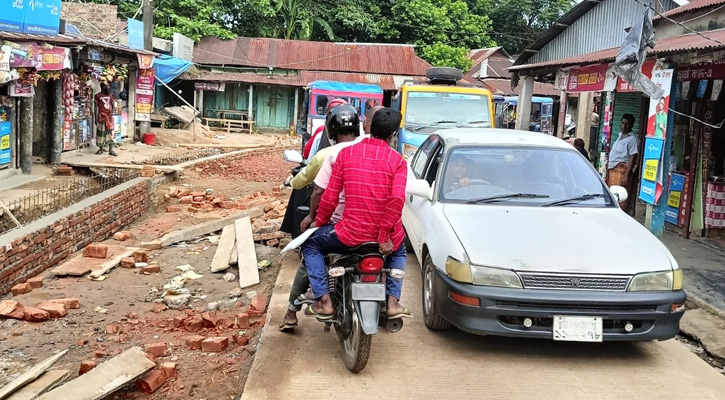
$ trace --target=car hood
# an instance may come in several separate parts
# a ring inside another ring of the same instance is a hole
[[[544,207],[485,205],[445,204],[443,212],[464,248],[472,264],[510,269],[518,271],[531,271],[563,273],[610,274],[634,274],[642,272],[667,270],[672,268],[668,250],[659,240],[635,220],[617,208]]]

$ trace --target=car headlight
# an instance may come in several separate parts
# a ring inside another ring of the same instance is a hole
[[[521,281],[516,273],[510,270],[472,265],[454,259],[449,257],[446,263],[446,272],[450,278],[463,283],[471,283],[475,285],[500,287],[511,288],[522,288]]]
[[[415,154],[418,149],[418,147],[414,145],[410,144],[404,143],[402,148],[403,152],[403,157],[406,159],[412,158]]]
[[[662,291],[681,290],[683,285],[683,279],[682,270],[674,270],[649,273],[644,273],[636,275],[632,280],[629,285],[628,291],[632,292],[645,291]]]

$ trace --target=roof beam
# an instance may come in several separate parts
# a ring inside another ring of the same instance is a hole
[[[559,27],[567,28],[571,25],[557,22],[555,25]]]

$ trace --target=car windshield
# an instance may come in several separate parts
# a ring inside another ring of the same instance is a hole
[[[473,204],[546,206],[551,207],[599,207],[614,206],[614,201],[600,178],[588,162],[576,150],[527,147],[460,147],[452,150],[437,178],[441,180],[439,197],[442,202],[449,202]]]
[[[489,99],[487,95],[432,92],[413,92],[408,93],[407,98],[404,124],[418,133],[429,133],[442,128],[450,128],[470,125],[477,127],[491,127],[491,120],[489,110]]]

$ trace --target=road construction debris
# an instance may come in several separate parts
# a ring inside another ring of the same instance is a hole
[[[61,358],[69,351],[65,350],[47,358],[34,366],[1,388],[0,389],[0,399],[4,399],[17,390],[36,379],[47,370],[56,362]]]

